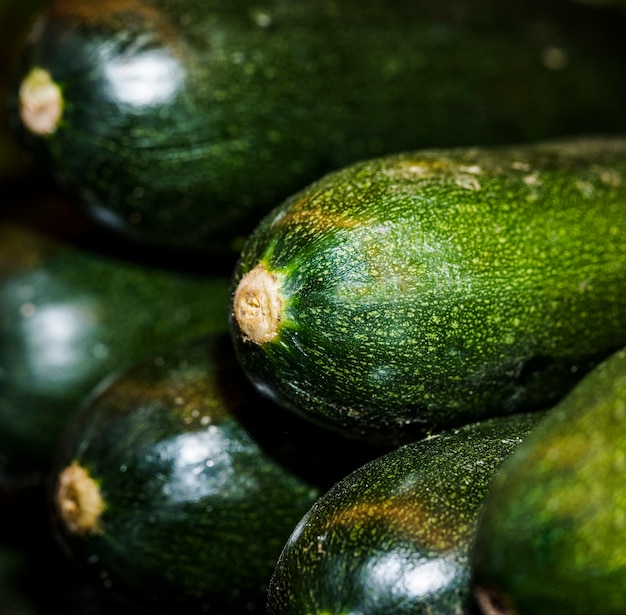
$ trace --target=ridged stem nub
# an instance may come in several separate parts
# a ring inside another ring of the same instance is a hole
[[[19,91],[19,114],[24,125],[31,133],[42,136],[54,134],[59,125],[63,111],[63,96],[60,88],[53,80],[49,72],[41,68],[36,67],[31,70],[21,83]]]
[[[233,301],[233,313],[244,340],[261,345],[271,341],[277,336],[282,316],[282,309],[283,303],[280,293],[277,276],[266,269],[263,264],[259,264],[245,275],[241,279],[236,289]]]
[[[55,502],[59,516],[64,526],[70,533],[79,535],[99,533],[101,529],[101,516],[104,509],[104,502],[98,485],[85,468],[74,462],[59,473],[55,497]]]

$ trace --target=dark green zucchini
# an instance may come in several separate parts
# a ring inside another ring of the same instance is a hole
[[[476,595],[485,615],[585,615],[598,612],[608,615],[622,615],[626,608],[626,541],[624,537],[626,508],[626,350],[620,350],[593,370],[545,419],[503,466],[490,489],[480,516],[471,552],[472,569]]]
[[[51,202],[47,214],[40,211],[48,207],[48,196],[30,206],[15,200],[24,209],[18,217],[0,220],[0,472],[14,475],[47,469],[56,438],[66,420],[82,399],[102,377],[175,339],[217,330],[226,331],[228,326],[228,295],[229,275],[218,273],[187,272],[139,259],[134,260],[118,246],[109,249],[71,209],[63,209],[64,201]]]
[[[470,568],[468,554],[477,516],[492,479],[502,463],[544,416],[545,411],[497,418],[465,426],[405,445],[364,465],[340,481],[320,498],[300,521],[283,549],[270,582],[266,612],[270,615],[390,615],[463,615],[471,612]]]
[[[227,335],[202,337],[174,345],[99,386],[80,412],[67,425],[53,473],[56,478],[52,491],[54,517],[62,542],[79,563],[88,566],[118,600],[150,611],[242,614],[261,610],[271,573],[283,545],[299,519],[326,488],[365,461],[381,454],[377,449],[354,445],[294,417],[257,395],[240,368]]]
[[[271,0],[261,4],[247,0],[108,0],[87,4],[78,0],[56,0],[25,41],[11,98],[14,118],[25,143],[97,220],[137,239],[182,247],[215,248],[245,234],[273,206],[325,172],[361,159],[406,149],[531,140],[581,132],[626,130],[625,21],[561,0],[429,0],[413,1],[344,0],[340,2]]]
[[[626,138],[560,140],[523,146],[424,150],[364,161],[328,175],[285,201],[263,220],[250,237],[233,276],[231,330],[242,364],[252,381],[281,404],[353,437],[397,443],[427,432],[495,415],[552,405],[590,368],[626,341]]]

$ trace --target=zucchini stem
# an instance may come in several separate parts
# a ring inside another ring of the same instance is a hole
[[[19,114],[24,125],[31,133],[41,136],[54,134],[59,125],[63,110],[63,98],[60,88],[53,80],[49,72],[40,68],[33,68],[22,82],[19,91]]]
[[[277,276],[267,270],[263,264],[259,264],[241,279],[236,289],[233,304],[234,317],[245,340],[261,345],[273,340],[278,334],[280,323],[283,303],[280,294]]]
[[[56,505],[61,520],[68,531],[73,534],[92,534],[101,532],[101,515],[104,509],[104,502],[98,485],[85,468],[74,462],[59,473],[56,495]]]

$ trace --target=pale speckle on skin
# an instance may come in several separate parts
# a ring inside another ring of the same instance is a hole
[[[511,164],[511,168],[515,170],[524,171],[530,171],[531,166],[528,162],[522,161],[513,161]]]
[[[580,179],[576,179],[576,185],[578,189],[584,196],[588,198],[592,198],[595,191],[593,186],[590,182]]]
[[[482,173],[482,168],[478,165],[471,165],[469,166],[461,166],[459,170],[465,173],[471,174],[473,175]]]
[[[32,303],[28,302],[20,305],[20,314],[26,318],[30,318],[34,316],[37,312],[37,307]]]
[[[251,11],[251,17],[256,25],[262,28],[266,28],[272,25],[273,20],[272,16],[269,12],[259,9]]]
[[[566,50],[558,47],[546,47],[543,51],[541,60],[544,66],[550,70],[561,70],[567,67],[570,60],[569,55]]]
[[[599,173],[600,179],[603,183],[609,186],[617,188],[621,186],[623,179],[621,174],[617,170],[613,169],[599,169]]]
[[[467,175],[459,175],[455,180],[455,184],[460,187],[464,189],[475,191],[481,190],[481,185],[477,178],[473,176]]]

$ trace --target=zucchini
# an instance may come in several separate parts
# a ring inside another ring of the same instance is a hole
[[[24,41],[11,98],[12,118],[26,145],[96,220],[137,240],[179,247],[223,248],[248,232],[269,209],[329,170],[366,158],[406,149],[523,141],[581,132],[626,131],[626,78],[621,61],[626,55],[626,21],[560,0],[464,0],[379,1],[271,0],[261,4],[247,0],[202,2],[195,0],[108,0],[89,7],[76,0],[56,0]]]
[[[133,261],[119,243],[111,247],[111,237],[99,237],[65,202],[46,196],[30,204],[19,203],[24,211],[17,215],[0,219],[0,473],[14,476],[47,470],[57,436],[65,422],[85,395],[106,375],[176,339],[217,330],[226,331],[228,326],[228,294],[229,276],[218,271],[188,271],[137,256]]]
[[[266,609],[267,615],[344,615],[348,614],[371,615],[415,615],[436,613],[440,615],[469,615],[471,608],[469,550],[477,516],[491,481],[501,465],[543,418],[544,411],[496,418],[450,430],[403,446],[366,464],[347,476],[319,498],[298,524],[283,548],[270,582]]]
[[[54,479],[51,495],[54,524],[62,543],[80,566],[86,566],[122,603],[151,611],[175,612],[246,613],[261,608],[276,559],[294,526],[319,495],[341,476],[380,453],[377,449],[348,443],[324,430],[316,430],[260,397],[240,370],[227,334],[190,339],[167,347],[160,353],[140,361],[116,377],[104,381],[67,425],[52,472]]]
[[[478,521],[471,556],[475,592],[484,615],[585,615],[599,610],[606,615],[623,614],[626,606],[626,542],[623,529],[626,506],[625,470],[626,448],[625,414],[626,402],[626,350],[620,350],[592,371],[546,418],[505,463],[491,486]]]
[[[525,145],[423,150],[363,161],[327,175],[285,201],[262,220],[248,240],[233,275],[230,330],[242,364],[250,379],[276,402],[351,437],[396,444],[432,431],[496,415],[553,405],[587,371],[626,340],[626,138],[580,137]]]

